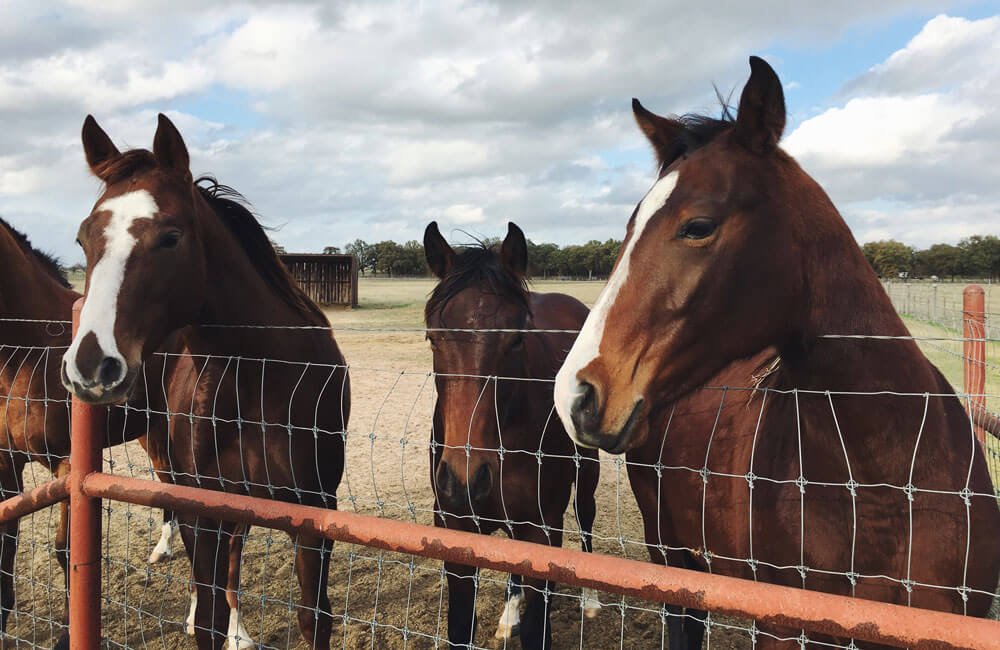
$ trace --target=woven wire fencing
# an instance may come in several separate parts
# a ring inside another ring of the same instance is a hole
[[[346,430],[313,430],[315,436],[341,436],[346,448],[344,475],[337,494],[340,509],[400,521],[433,525],[436,511],[430,465],[436,377],[412,352],[424,346],[422,329],[336,331],[350,360],[353,343],[379,336],[389,351],[374,355],[380,363],[351,365],[351,418]],[[191,568],[181,543],[159,510],[104,500],[103,543],[103,627],[107,645],[117,647],[191,647]],[[348,544],[334,544],[329,576],[333,645],[347,648],[448,647],[448,572],[441,562]],[[711,464],[673,466],[600,454],[596,461],[573,452],[567,459],[580,469],[595,461],[600,466],[593,551],[645,561],[651,556],[680,550],[709,559],[715,570],[726,573],[726,563],[768,565],[765,543],[753,555],[733,557],[705,554],[705,544],[675,545],[647,540],[629,480],[629,472],[684,477],[696,485],[712,480],[743,484],[750,495],[767,482],[816,489],[807,476],[765,476],[746,468],[726,474]],[[230,629],[230,646],[279,648],[306,647],[296,623],[301,612],[315,605],[302,603],[293,558],[301,543],[281,532],[253,526],[236,556],[242,572],[232,597],[240,612]],[[668,624],[683,616],[660,604],[609,594],[585,594],[575,586],[555,585],[542,595],[551,601],[551,625],[554,647],[667,647]],[[55,557],[54,542],[59,510],[58,505],[22,518],[14,578],[16,605],[7,622],[7,635],[19,645],[49,647],[63,630],[64,578]],[[519,647],[518,639],[494,636],[499,623],[512,623],[516,604],[508,605],[510,576],[493,571],[479,571],[473,596],[480,621],[475,647]],[[225,421],[240,430],[267,426],[280,433],[312,424],[235,418],[210,408],[158,412],[126,406],[116,408],[129,418],[148,419],[163,415],[211,424]],[[705,644],[711,648],[750,648],[774,632],[760,630],[753,621],[708,614]],[[704,388],[713,403],[745,407],[755,400],[828,399],[833,413],[841,395],[774,391],[750,387]],[[239,370],[259,363],[263,371],[244,383],[252,399],[268,391],[266,379],[268,365],[297,366],[285,360],[210,359],[223,374],[204,374],[204,393],[212,395],[227,374],[239,385]],[[470,513],[482,525],[499,524],[502,531],[516,526],[543,528],[549,537],[561,533],[563,546],[579,547],[584,534],[571,505],[559,524]],[[117,475],[156,480],[156,472],[141,445],[135,441],[104,450],[104,470]],[[960,336],[918,336],[918,344],[940,365],[940,358],[954,358],[961,366],[964,342]],[[8,411],[19,400],[65,411],[69,405],[62,387],[48,382],[40,400],[8,388]],[[53,349],[31,361],[26,349],[10,348],[12,364],[43,369],[61,358],[62,351]],[[488,391],[499,382],[524,382],[528,391],[551,394],[551,382],[490,377],[464,377]],[[505,453],[536,457],[539,474],[549,459],[540,447],[521,449],[502,443]],[[985,394],[975,397],[995,409],[1000,400],[996,377],[988,374]],[[24,469],[26,490],[50,478],[36,462]],[[861,494],[886,487],[849,481],[823,486]],[[1000,485],[996,439],[986,438],[994,485]],[[666,438],[685,425],[680,413],[667,418],[662,434]],[[206,487],[219,486],[218,475],[195,475]],[[908,393],[895,398],[924,403],[931,395]],[[695,490],[677,497],[695,505],[704,497]],[[201,520],[179,526],[182,533],[213,524]],[[890,485],[902,505],[910,485]],[[796,647],[809,635],[790,631],[785,637]],[[146,376],[143,385],[164,389],[157,376]],[[297,363],[303,372],[338,370]],[[887,581],[902,585],[910,575],[886,575]],[[845,565],[836,574],[850,580],[855,567]],[[933,585],[951,591],[967,590],[966,584]],[[954,492],[954,500],[989,496]],[[455,446],[461,451],[498,451],[464,445]],[[986,340],[991,359],[1000,340]],[[538,425],[540,438],[554,415]],[[157,549],[163,557],[155,564],[148,560]],[[785,569],[810,572],[805,563]],[[326,398],[340,400],[342,394],[332,389]],[[171,468],[177,475],[192,474],[185,468]],[[595,597],[602,606],[593,618]],[[867,395],[863,399],[886,399],[885,395]],[[857,549],[860,564],[866,549]],[[852,647],[847,642],[826,647]],[[390,348],[401,351],[395,360]]]

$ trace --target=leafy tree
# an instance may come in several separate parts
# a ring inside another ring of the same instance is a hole
[[[345,252],[355,256],[358,261],[358,267],[363,276],[366,270],[375,271],[375,251],[373,246],[360,239],[357,239],[345,246]]]
[[[866,258],[880,277],[891,278],[896,277],[902,272],[908,272],[912,271],[914,253],[913,249],[900,242],[893,240],[870,242],[863,245],[862,249]]]
[[[341,254],[341,248],[337,246],[328,246],[323,249],[323,254],[331,255],[336,254]]]
[[[285,248],[281,245],[275,242],[273,239],[269,238],[269,240],[276,254],[285,254],[286,252]]]

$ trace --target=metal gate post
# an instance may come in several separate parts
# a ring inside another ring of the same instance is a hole
[[[86,404],[73,397],[71,411],[71,468],[69,485],[70,499],[70,586],[69,605],[70,647],[74,650],[98,650],[101,636],[101,500],[88,497],[83,493],[83,481],[87,475],[101,470],[102,428],[104,409]],[[73,306],[73,332],[75,336],[83,303],[82,297]]]
[[[985,414],[985,404],[984,399],[985,385],[985,294],[982,286],[970,285],[963,290],[963,328],[964,390],[967,395],[967,408],[973,422],[977,421],[975,416]],[[985,433],[979,427],[975,427],[977,437],[981,444],[985,444]]]

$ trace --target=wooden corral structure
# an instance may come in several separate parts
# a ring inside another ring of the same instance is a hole
[[[337,304],[354,307],[358,305],[358,265],[355,256],[346,254],[281,254],[280,258],[300,286],[311,299],[320,304]]]

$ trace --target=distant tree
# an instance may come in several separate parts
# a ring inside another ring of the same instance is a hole
[[[990,235],[985,236],[979,235],[975,235],[962,239],[958,244],[958,248],[961,252],[960,273],[966,277],[996,278],[1000,277],[1000,238]]]
[[[914,255],[914,273],[919,276],[926,277],[934,276],[954,278],[959,272],[962,253],[957,246],[946,244],[935,244],[925,250],[916,251]]]
[[[337,246],[328,246],[323,249],[323,254],[331,255],[336,254],[341,254],[341,248]]]
[[[912,272],[914,252],[912,248],[900,242],[893,240],[887,241],[870,242],[863,245],[862,249],[866,258],[879,276],[885,278],[895,278],[902,272]]]
[[[285,248],[281,245],[275,242],[273,239],[269,238],[269,240],[276,254],[285,254],[286,252]]]
[[[376,261],[375,251],[373,246],[360,239],[357,239],[346,245],[345,252],[355,256],[358,261],[358,267],[363,276],[366,270],[375,271],[375,259]]]

